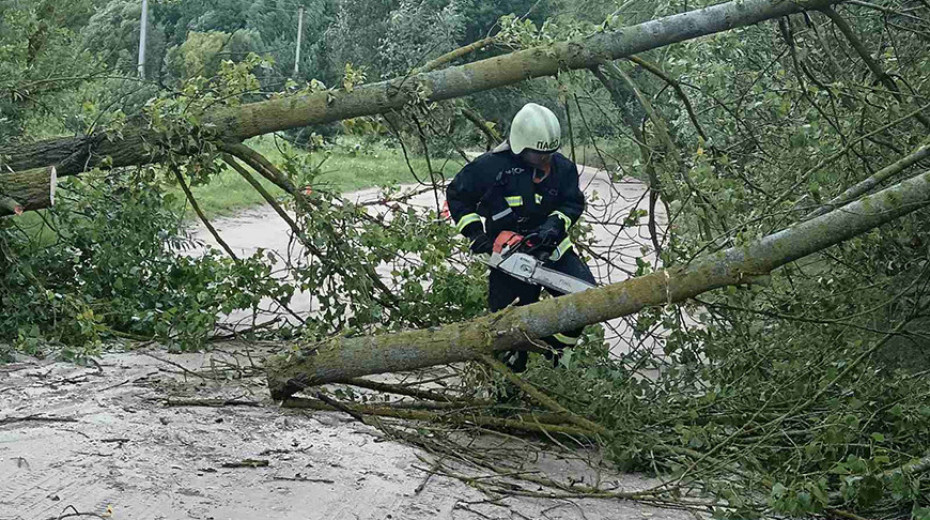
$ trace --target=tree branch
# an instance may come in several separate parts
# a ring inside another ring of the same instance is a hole
[[[862,42],[855,33],[851,26],[829,5],[818,9],[826,15],[843,34],[869,69],[876,78],[879,81],[888,89],[899,103],[904,104],[904,100],[895,81],[883,70],[877,60],[873,59],[871,55]],[[926,128],[930,131],[930,120],[919,111],[914,117]]]
[[[340,381],[368,374],[402,371],[475,359],[496,351],[528,348],[528,343],[550,335],[635,313],[648,306],[673,304],[719,287],[751,283],[778,267],[836,244],[911,212],[930,203],[930,171],[834,211],[755,241],[703,257],[688,265],[665,269],[652,274],[526,306],[514,307],[469,321],[429,329],[362,337],[336,338],[302,347],[298,351],[270,360],[266,365],[269,386],[275,398],[283,398],[308,386]]]
[[[930,156],[930,144],[924,144],[913,152],[879,171],[848,189],[824,205],[805,216],[805,220],[825,214],[843,205],[868,192],[885,180],[903,171],[909,167]]]
[[[220,137],[233,141],[286,129],[381,113],[402,107],[412,100],[441,101],[520,82],[528,79],[553,75],[563,70],[588,68],[609,61],[628,57],[645,51],[791,14],[832,5],[840,0],[805,0],[794,2],[779,0],[734,0],[725,3],[653,20],[620,30],[592,35],[583,40],[563,42],[516,52],[445,69],[358,86],[350,91],[338,90],[286,97],[219,110],[205,115],[202,123],[212,126]],[[9,156],[5,166],[17,171],[56,163],[60,175],[76,174],[98,165],[108,156],[107,166],[114,167],[141,164],[157,160],[142,144],[158,142],[157,132],[140,128],[124,129],[121,137],[104,133],[75,138],[61,138],[0,149],[0,155]],[[186,152],[199,153],[199,147]]]

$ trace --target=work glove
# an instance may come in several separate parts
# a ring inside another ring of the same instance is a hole
[[[486,233],[479,233],[473,239],[470,248],[471,252],[476,255],[485,254],[491,255],[493,249],[493,245]]]
[[[556,215],[552,215],[535,231],[541,247],[549,249],[554,249],[564,239],[565,233],[563,220]]]

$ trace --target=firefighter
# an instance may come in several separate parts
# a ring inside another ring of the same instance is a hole
[[[468,164],[457,174],[446,190],[449,212],[459,232],[469,239],[471,252],[478,255],[491,253],[495,238],[501,231],[510,231],[526,236],[535,233],[539,246],[548,257],[545,262],[547,268],[596,284],[591,271],[576,253],[568,236],[568,231],[579,219],[585,208],[584,196],[579,187],[578,171],[575,164],[557,151],[561,142],[560,122],[550,109],[534,103],[527,103],[513,118],[507,141]],[[492,268],[489,277],[489,310],[495,312],[512,304],[527,305],[539,301],[541,287],[523,282]],[[576,344],[582,333],[582,328],[543,339],[553,350],[547,356],[557,364],[559,351]],[[515,373],[526,370],[527,351],[509,351],[502,356],[504,361]],[[556,297],[562,294],[546,289]]]

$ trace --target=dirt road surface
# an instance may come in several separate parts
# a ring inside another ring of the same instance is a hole
[[[394,520],[512,518],[589,519],[690,519],[689,513],[655,508],[624,500],[506,498],[492,505],[483,493],[453,478],[430,474],[430,456],[418,449],[385,438],[380,432],[341,413],[285,410],[269,400],[261,379],[208,380],[233,373],[222,370],[235,356],[218,352],[169,355],[160,350],[152,352],[162,361],[141,352],[103,355],[98,367],[81,367],[61,362],[44,363],[33,360],[0,366],[0,519],[53,519],[64,513],[93,513],[117,520],[179,519],[389,519]],[[642,490],[656,483],[640,477],[593,470],[576,458],[595,454],[538,452],[521,443],[508,449],[506,441],[501,447],[520,471],[541,471],[555,478],[619,490]],[[167,398],[232,399],[257,405],[210,407],[165,405]],[[226,467],[256,460],[262,467]]]
[[[230,364],[244,362],[243,350],[190,354],[171,354],[155,351],[104,354],[96,368],[28,359],[0,367],[0,519],[52,519],[79,512],[115,519],[367,519],[416,520],[432,518],[691,519],[691,514],[622,500],[566,499],[507,497],[491,504],[483,493],[457,479],[431,473],[429,455],[419,449],[385,438],[381,432],[340,413],[285,410],[271,402],[261,379],[237,378]],[[635,269],[637,256],[654,263],[644,221],[633,227],[620,225],[633,209],[647,207],[646,188],[636,180],[610,181],[606,172],[585,168],[581,180],[589,201],[589,217],[601,249],[619,252],[612,264],[590,260],[601,283],[619,282]],[[492,447],[520,471],[540,471],[553,478],[616,490],[641,490],[657,484],[645,478],[595,469],[580,459],[598,455],[581,451],[566,453],[508,441]],[[256,209],[213,223],[236,251],[248,255],[258,247],[285,252],[289,244],[287,228],[270,209]],[[180,397],[236,399],[253,406],[167,406],[165,400]],[[625,325],[619,320],[612,340],[618,348],[630,348]],[[295,298],[296,311],[312,313],[310,296]],[[434,195],[426,192],[412,202],[425,207],[435,205]],[[375,189],[351,194],[356,201],[378,196]],[[260,467],[228,467],[251,460]],[[197,235],[208,244],[212,240],[202,228]]]

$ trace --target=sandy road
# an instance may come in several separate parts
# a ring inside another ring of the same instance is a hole
[[[168,364],[139,352],[104,355],[98,368],[31,361],[0,366],[0,519],[52,519],[64,512],[107,514],[115,520],[182,519],[388,519],[397,520],[508,518],[592,519],[649,518],[675,520],[693,518],[686,512],[659,509],[622,500],[507,498],[496,504],[486,503],[488,497],[458,480],[429,473],[429,455],[410,446],[385,439],[380,432],[339,413],[283,410],[270,401],[261,379],[210,380],[182,372],[178,365],[193,370],[222,366],[235,357],[221,352],[173,355],[158,351],[157,356],[177,364]],[[587,454],[573,451],[571,458],[548,449],[537,453],[530,444],[511,445],[491,437],[487,448],[505,450],[515,468],[617,490],[640,490],[656,484],[641,477],[594,470],[575,459]],[[257,402],[259,406],[169,407],[162,400],[167,397],[240,399]],[[223,467],[246,459],[267,460],[266,467]],[[253,359],[263,354],[254,349]]]
[[[480,492],[453,478],[429,475],[422,450],[384,439],[379,432],[338,413],[281,410],[270,401],[261,379],[211,380],[183,372],[243,361],[243,350],[175,355],[156,353],[170,364],[139,352],[107,354],[101,358],[99,369],[30,360],[0,367],[0,519],[56,519],[62,512],[91,512],[117,519],[333,519],[522,518],[609,519],[627,518],[686,519],[691,515],[620,500],[565,500],[512,497],[491,505]],[[611,183],[605,172],[587,168],[581,173],[599,249],[614,251],[614,266],[592,261],[597,278],[605,284],[627,278],[638,256],[653,262],[644,225],[620,226],[633,209],[647,207],[645,186],[634,180]],[[525,471],[542,471],[554,477],[623,490],[643,489],[655,483],[641,477],[593,470],[576,459],[583,451],[568,457],[551,450],[537,451],[522,444],[511,450],[506,444],[496,447],[511,453],[509,463]],[[241,254],[250,254],[259,247],[285,253],[289,243],[287,228],[270,209],[257,209],[214,222],[226,241]],[[170,396],[237,398],[255,401],[259,406],[168,407],[160,400]],[[245,459],[268,460],[268,467],[226,468],[223,464]],[[435,205],[435,195],[426,192],[411,202],[424,207]],[[311,297],[295,297],[296,311],[311,312]],[[372,189],[350,195],[359,202],[378,196]],[[613,340],[619,349],[627,339],[621,322]],[[212,238],[202,229],[197,235],[208,244]],[[264,353],[256,350],[249,355],[259,359]]]

